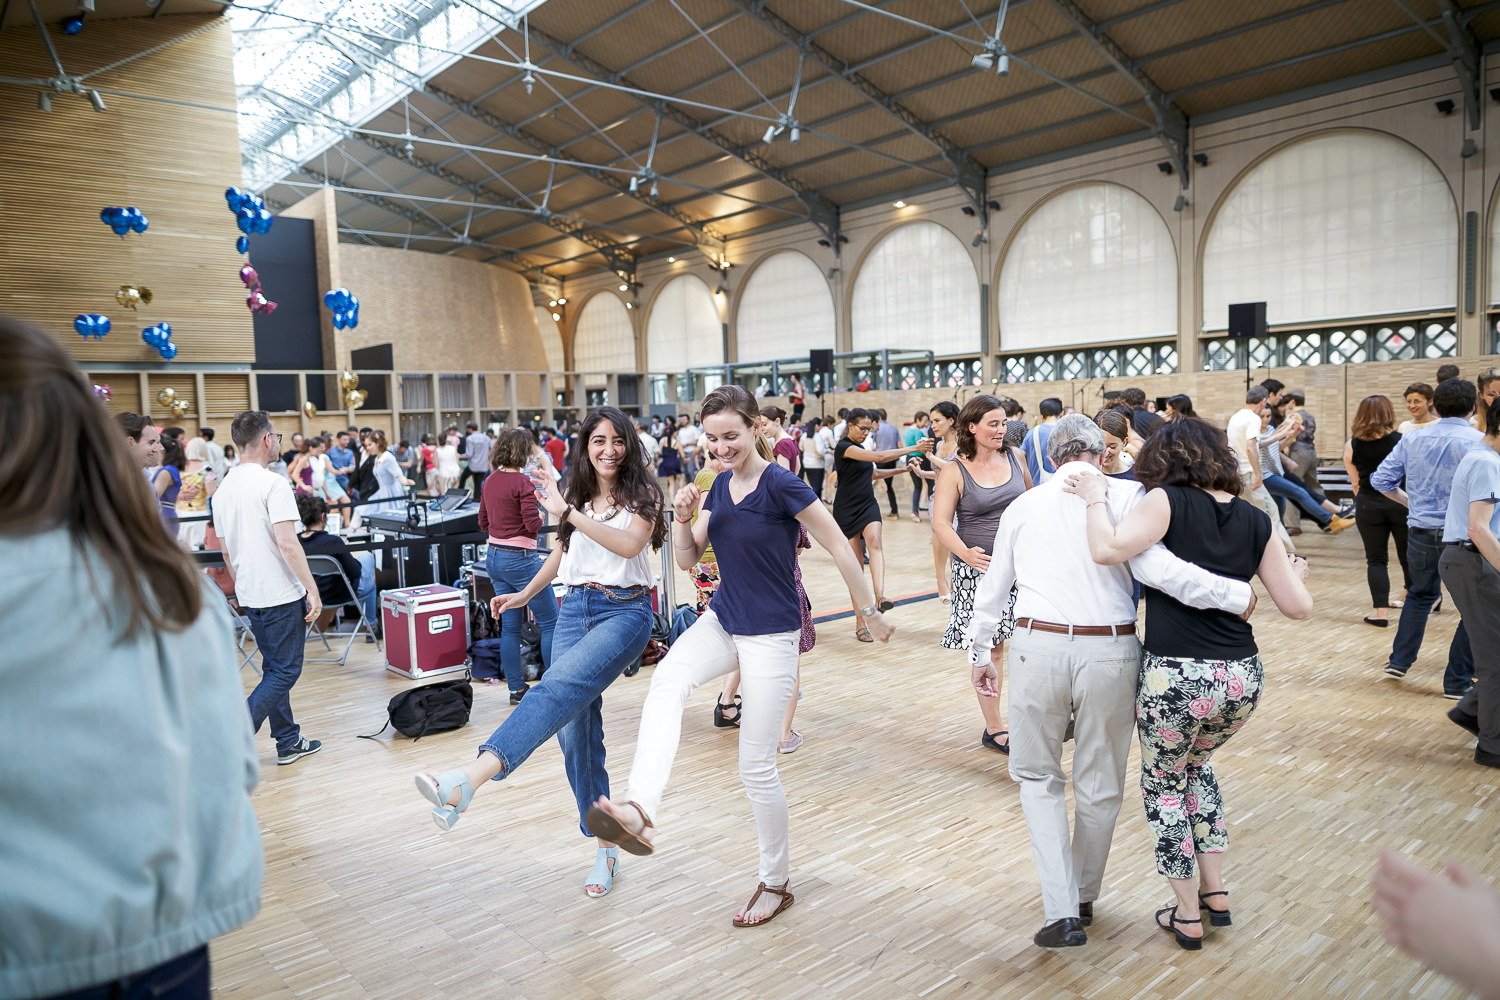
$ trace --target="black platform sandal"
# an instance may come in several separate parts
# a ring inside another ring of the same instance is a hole
[[[1184,925],[1201,924],[1202,920],[1181,920],[1176,915],[1177,905],[1157,911],[1155,919],[1159,927],[1172,933],[1178,945],[1185,950],[1202,950],[1202,939],[1189,937],[1177,929],[1177,925]],[[1170,914],[1169,924],[1161,924],[1159,917],[1164,914]]]
[[[1207,893],[1199,893],[1199,899],[1203,909],[1208,913],[1211,925],[1216,927],[1231,926],[1231,911],[1227,909],[1223,911],[1217,911],[1207,906],[1207,899],[1214,896],[1225,896],[1227,901],[1228,891],[1218,891]]]
[[[714,727],[719,728],[739,728],[740,722],[740,708],[742,701],[741,695],[737,693],[733,699],[733,704],[729,706],[722,706],[721,697],[716,699],[716,703],[713,715]],[[725,710],[734,712],[733,718],[725,718]]]

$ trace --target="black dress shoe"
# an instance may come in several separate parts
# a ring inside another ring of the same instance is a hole
[[[1000,744],[996,738],[1001,735],[1008,735],[1008,731],[1003,730],[992,735],[987,729],[982,730],[981,745],[985,748],[1002,754],[1009,755],[1010,749],[1008,744]]]
[[[1488,753],[1476,747],[1474,759],[1476,763],[1486,766],[1496,768],[1500,768],[1500,754]]]
[[[1462,711],[1459,707],[1455,706],[1446,713],[1450,721],[1477,737],[1479,733],[1479,722],[1476,716]]]
[[[1093,905],[1092,901],[1079,903],[1079,922],[1082,926],[1087,927],[1091,925],[1093,914]]]
[[[1079,918],[1065,918],[1048,924],[1034,936],[1034,942],[1037,946],[1045,948],[1078,947],[1087,943],[1087,933],[1083,930]]]

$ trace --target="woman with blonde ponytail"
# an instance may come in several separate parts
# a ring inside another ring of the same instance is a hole
[[[834,519],[807,485],[772,459],[765,437],[757,428],[758,409],[752,396],[739,385],[726,385],[711,392],[702,404],[703,445],[725,468],[704,495],[691,483],[676,494],[671,538],[678,567],[688,571],[711,542],[718,557],[721,582],[709,608],[676,642],[656,668],[643,709],[627,798],[618,805],[602,796],[587,816],[588,827],[598,836],[640,856],[653,852],[653,829],[680,739],[683,707],[694,688],[738,669],[744,694],[739,730],[739,770],[755,815],[759,846],[759,887],[732,922],[737,928],[763,924],[794,903],[789,888],[789,813],[776,765],[784,714],[796,688],[802,611],[792,586],[800,525],[830,553],[866,616],[871,632],[886,642],[895,629],[881,614],[852,549]]]

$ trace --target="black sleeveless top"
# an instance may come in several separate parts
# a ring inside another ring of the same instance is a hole
[[[1359,475],[1359,487],[1361,491],[1373,490],[1370,480],[1371,476],[1400,440],[1402,436],[1399,432],[1393,431],[1378,439],[1369,441],[1354,438],[1350,438],[1352,463]]]
[[[1266,512],[1237,497],[1221,504],[1204,490],[1188,486],[1163,486],[1171,505],[1171,521],[1162,541],[1166,548],[1182,559],[1224,577],[1248,581],[1255,574],[1273,529]],[[1145,590],[1147,609],[1144,646],[1147,652],[1164,657],[1199,659],[1246,659],[1258,653],[1250,624],[1230,612],[1190,607],[1148,586]]]

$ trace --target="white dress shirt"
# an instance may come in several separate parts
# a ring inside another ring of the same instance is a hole
[[[1131,576],[1190,606],[1243,613],[1249,605],[1252,590],[1247,582],[1221,577],[1174,555],[1159,542],[1126,563],[1110,566],[1096,564],[1090,554],[1086,527],[1087,506],[1082,497],[1062,491],[1066,478],[1077,473],[1099,473],[1096,467],[1076,460],[1063,465],[1052,479],[1025,492],[1010,504],[1000,520],[990,565],[977,588],[974,611],[967,635],[972,663],[988,662],[992,638],[1004,614],[1013,584],[1017,590],[1014,617],[1075,626],[1105,626],[1132,623],[1138,618]],[[1144,498],[1144,488],[1136,481],[1111,479],[1105,501],[1113,523],[1118,524]]]

